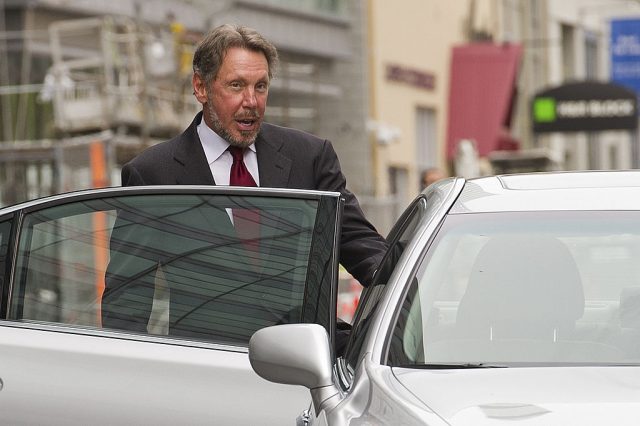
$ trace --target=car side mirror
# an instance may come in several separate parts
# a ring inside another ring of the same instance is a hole
[[[339,392],[333,381],[333,373],[329,337],[325,329],[317,324],[285,324],[263,328],[254,333],[249,342],[249,360],[254,371],[263,378],[269,381],[282,384],[301,385],[310,389],[312,400],[317,414],[323,409],[329,409],[339,402]]]

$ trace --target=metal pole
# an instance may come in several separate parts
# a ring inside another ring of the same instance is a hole
[[[28,111],[30,102],[33,98],[27,93],[21,93],[18,98],[18,106],[15,130],[15,138],[18,140],[27,138],[27,125]],[[25,85],[30,83],[31,69],[32,62],[31,57],[31,39],[28,33],[26,33],[22,40],[23,45],[22,50],[21,79],[20,84]],[[26,9],[25,26],[30,29],[33,25],[33,13],[30,9]]]

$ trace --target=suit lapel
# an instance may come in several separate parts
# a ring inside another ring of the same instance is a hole
[[[186,185],[216,185],[214,180],[197,132],[197,128],[202,116],[201,111],[194,119],[189,127],[185,130],[181,136],[174,155],[175,161],[182,165],[182,171],[176,175],[176,180],[177,184]]]
[[[283,144],[283,140],[267,140],[261,130],[256,141],[256,151],[258,164],[260,185],[262,187],[282,188],[287,186],[292,163],[290,159],[279,152]]]

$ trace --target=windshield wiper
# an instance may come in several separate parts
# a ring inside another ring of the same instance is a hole
[[[467,369],[490,368],[507,368],[508,366],[503,364],[487,363],[431,363],[427,364],[409,364],[401,365],[398,367],[407,368],[434,369]]]

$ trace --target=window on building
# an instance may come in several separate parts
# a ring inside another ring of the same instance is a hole
[[[587,79],[596,79],[598,76],[598,42],[597,35],[592,32],[586,32],[585,37],[585,75]]]
[[[436,125],[436,114],[434,109],[419,107],[416,110],[416,154],[418,170],[423,170],[429,167],[438,166],[438,161],[437,130]]]
[[[408,173],[406,168],[393,166],[389,168],[390,190],[391,195],[394,197],[394,218],[398,218],[404,210],[409,202],[409,194],[408,190],[409,186],[408,179]]]
[[[521,20],[522,6],[520,2],[512,0],[509,0],[504,3],[504,34],[503,36],[505,41],[514,41],[520,38],[521,29],[518,24]]]
[[[529,2],[530,8],[530,18],[531,28],[534,32],[534,34],[538,33],[541,29],[542,25],[542,18],[543,8],[541,4],[540,5],[540,0],[532,0]]]
[[[562,68],[564,80],[571,80],[575,75],[575,29],[573,26],[566,24],[561,24],[561,37],[562,59]]]

